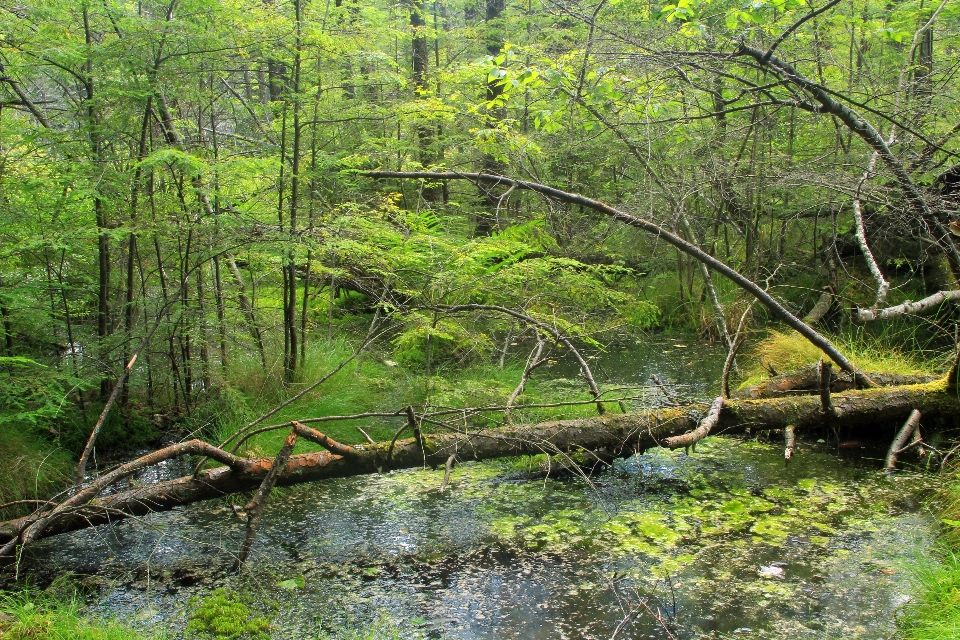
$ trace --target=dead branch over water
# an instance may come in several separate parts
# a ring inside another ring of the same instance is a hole
[[[694,437],[703,426],[690,409],[669,407],[643,412],[554,421],[492,429],[459,430],[453,433],[423,434],[418,438],[351,446],[337,443],[320,432],[296,422],[287,424],[292,434],[324,446],[324,451],[291,455],[286,461],[269,458],[252,459],[235,456],[202,441],[193,440],[161,449],[125,464],[75,492],[57,506],[45,505],[33,515],[0,523],[0,542],[3,554],[12,559],[18,547],[49,536],[255,489],[271,477],[277,486],[383,472],[392,469],[445,466],[453,455],[460,460],[479,460],[544,453],[559,454],[577,451],[607,452],[617,458],[673,443]],[[915,385],[853,391],[832,396],[834,410],[830,425],[845,427],[874,427],[879,435],[883,425],[906,419],[915,409],[932,418],[960,412],[960,399],[948,389],[949,376],[946,381]],[[748,430],[783,429],[792,424],[797,432],[823,426],[825,417],[819,395],[793,397],[727,401],[707,416],[715,419],[710,434],[732,434]],[[104,490],[148,467],[184,455],[204,455],[224,464],[196,474],[104,495]]]

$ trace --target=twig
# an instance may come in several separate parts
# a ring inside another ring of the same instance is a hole
[[[453,465],[456,459],[456,453],[449,455],[446,461],[445,466],[445,472],[444,477],[439,490],[439,493],[443,493],[448,485],[452,471]]]
[[[376,440],[375,442],[360,426],[356,426],[357,431],[359,431],[370,444],[376,444]]]

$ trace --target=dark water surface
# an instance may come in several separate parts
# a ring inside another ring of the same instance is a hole
[[[888,480],[879,474],[879,459],[838,458],[831,444],[802,443],[790,466],[784,468],[782,445],[720,437],[702,442],[696,453],[656,451],[617,462],[613,469],[593,477],[531,479],[525,472],[540,461],[518,460],[459,464],[445,493],[439,493],[443,470],[405,471],[298,486],[277,492],[266,511],[248,576],[229,574],[231,553],[239,548],[245,525],[224,502],[201,503],[146,518],[50,539],[33,548],[26,566],[51,573],[60,570],[92,575],[102,596],[88,605],[91,612],[121,617],[142,628],[165,628],[171,638],[180,637],[197,602],[218,585],[246,593],[256,611],[273,621],[274,638],[309,638],[371,622],[399,626],[402,635],[454,638],[683,638],[893,638],[897,610],[910,596],[907,565],[933,541],[936,524],[919,510],[917,499],[936,479],[906,472]],[[722,352],[662,338],[615,357],[599,358],[610,384],[641,384],[655,371],[687,397],[708,397],[714,393]],[[577,370],[559,362],[549,375],[574,382]],[[190,466],[165,470],[177,476]]]

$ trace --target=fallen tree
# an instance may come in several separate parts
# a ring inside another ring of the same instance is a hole
[[[607,458],[627,456],[658,446],[686,446],[691,437],[681,437],[702,427],[697,410],[670,407],[645,412],[556,421],[492,429],[469,430],[446,424],[448,433],[420,433],[418,424],[445,424],[422,415],[413,421],[417,438],[350,446],[338,443],[303,424],[312,420],[274,425],[275,429],[287,429],[324,447],[324,451],[292,455],[282,464],[282,471],[272,473],[274,458],[249,459],[235,456],[197,439],[156,451],[119,467],[59,503],[47,503],[30,516],[0,523],[0,554],[12,560],[20,546],[48,536],[171,509],[191,503],[257,489],[268,478],[278,486],[382,472],[394,469],[445,465],[453,460],[480,460],[542,453],[603,452]],[[825,417],[819,396],[723,401],[722,408],[712,412],[711,434],[731,434],[749,430],[783,429],[792,425],[797,432],[830,424],[832,428],[870,427],[880,436],[882,426],[902,421],[917,409],[927,418],[954,415],[960,411],[955,368],[947,378],[924,384],[852,391],[832,397],[834,412]],[[148,467],[181,455],[205,455],[225,465],[176,479],[105,494],[106,489]]]
[[[774,376],[764,381],[738,390],[733,393],[734,397],[745,399],[758,399],[791,395],[797,395],[817,393],[820,382],[817,364],[808,364],[789,373]],[[871,373],[871,378],[877,387],[887,387],[920,384],[934,381],[936,376],[925,374],[895,374]],[[838,392],[854,389],[855,385],[852,377],[841,372],[831,371],[830,392]]]

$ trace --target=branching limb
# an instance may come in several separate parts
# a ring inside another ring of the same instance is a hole
[[[278,477],[285,467],[297,442],[298,436],[298,424],[293,422],[293,427],[263,480],[257,492],[245,508],[247,515],[247,524],[245,538],[238,555],[238,569],[244,565],[248,557],[255,538],[265,505]]]
[[[873,308],[879,308],[885,302],[890,286],[889,282],[885,279],[868,244],[861,206],[860,194],[862,187],[874,169],[878,153],[873,153],[868,167],[858,185],[853,201],[853,209],[856,228],[856,236],[869,270],[877,283],[877,293]]]
[[[541,357],[546,342],[538,335],[537,340],[537,344],[528,356],[520,382],[511,394],[506,404],[507,408],[504,417],[507,423],[511,422],[510,413],[514,403],[521,393],[523,393],[525,386],[533,370],[542,365],[547,359]]]
[[[738,326],[727,354],[722,372],[721,381],[721,396],[725,399],[730,398],[730,391],[729,380],[732,369],[732,366],[735,362],[735,357],[745,338],[743,331],[745,322],[753,307],[753,302],[745,310],[741,316]]]
[[[548,324],[540,321],[527,314],[509,308],[496,305],[476,304],[466,304],[464,305],[438,305],[434,308],[451,313],[482,310],[499,312],[516,318],[549,334],[558,342],[562,343],[573,355],[580,365],[583,374],[596,401],[598,413],[602,415],[606,412],[601,399],[601,393],[590,368],[586,360],[568,337],[564,335]],[[522,182],[516,180],[522,189]]]
[[[823,351],[844,370],[856,375],[864,387],[871,386],[871,380],[837,349],[829,340],[795,316],[758,285],[726,264],[664,228],[641,217],[621,211],[599,201],[577,194],[567,192],[535,182],[524,181],[490,174],[443,172],[364,171],[360,174],[376,179],[397,178],[444,180],[459,180],[506,185],[511,185],[569,203],[579,204],[604,214],[614,220],[645,231],[665,241],[696,260],[706,263],[709,268],[722,274],[756,298],[778,319],[797,331],[813,344]]]
[[[945,302],[960,302],[960,290],[950,290],[948,291],[941,291],[915,302],[910,301],[894,306],[881,309],[866,309],[854,308],[853,319],[857,324],[889,319],[904,315],[920,315],[938,310]]]
[[[885,462],[884,467],[885,472],[889,474],[895,471],[898,454],[905,449],[905,446],[913,434],[919,427],[919,423],[921,416],[921,411],[914,409],[905,423],[893,441],[888,451]]]
[[[663,442],[664,446],[668,448],[673,449],[695,445],[699,441],[706,437],[719,420],[721,411],[724,405],[725,400],[723,396],[718,396],[711,404],[707,416],[702,420],[697,428],[690,432],[682,435],[666,438]]]

